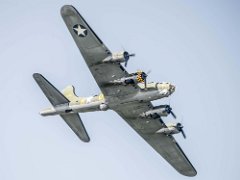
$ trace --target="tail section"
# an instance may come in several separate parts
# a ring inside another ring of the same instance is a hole
[[[45,95],[53,106],[57,106],[57,105],[69,103],[69,100],[54,87],[51,83],[40,74],[39,73],[35,73],[34,72],[33,77]]]
[[[75,94],[75,90],[74,86],[70,85],[66,87],[62,92],[65,97],[70,101],[76,101],[81,98],[79,97]]]
[[[35,73],[34,72],[33,77],[45,95],[53,106],[53,108],[58,108],[58,106],[63,105],[67,105],[70,101],[68,100],[71,100],[70,95],[65,97],[62,93],[57,90],[51,83],[40,74],[39,73]],[[68,125],[81,140],[85,142],[89,142],[91,140],[90,139],[80,117],[78,113],[70,113],[68,114],[60,114],[60,115]],[[76,96],[74,93],[73,94]]]

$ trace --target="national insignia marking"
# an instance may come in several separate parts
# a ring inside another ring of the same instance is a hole
[[[78,24],[77,24],[73,26],[73,31],[80,37],[86,37],[88,32],[86,28],[82,25]]]

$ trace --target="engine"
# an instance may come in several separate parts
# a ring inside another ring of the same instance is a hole
[[[120,52],[114,53],[112,55],[112,60],[115,61],[120,62],[124,62],[129,59],[129,53],[125,51]]]
[[[169,115],[170,114],[171,114],[175,117],[174,118],[176,117],[174,113],[172,112],[172,108],[168,105],[159,105],[161,106],[157,106],[150,110],[145,112],[140,115],[143,118],[159,118],[160,115],[162,117],[163,116],[165,117]]]
[[[183,137],[186,138],[186,136],[183,130],[183,127],[181,123],[171,123],[166,125],[167,127],[162,128],[157,131],[156,133],[162,133],[160,134],[170,135],[175,134],[182,133]]]
[[[130,54],[126,51],[123,51],[114,53],[111,54],[113,55],[109,56],[103,60],[104,63],[111,62],[113,63],[116,62],[120,63],[125,62],[125,66],[127,66],[128,61],[131,56],[135,56],[135,54]]]
[[[127,85],[131,84],[144,83],[144,84],[146,88],[146,81],[147,75],[146,73],[142,71],[138,71],[138,72],[133,73],[126,77],[121,77],[123,78],[119,79],[109,82],[111,84],[118,84]]]

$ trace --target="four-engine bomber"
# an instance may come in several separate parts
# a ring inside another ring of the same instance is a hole
[[[126,67],[130,57],[136,56],[125,51],[114,53],[111,52],[91,28],[88,24],[73,6],[66,5],[62,7],[61,14],[66,25],[81,53],[89,69],[102,92],[98,95],[87,97],[79,97],[75,94],[75,90],[72,85],[68,86],[61,92],[39,73],[34,73],[33,76],[35,80],[52,105],[53,106],[39,112],[43,116],[56,115],[60,115],[67,124],[83,142],[89,142],[90,139],[79,113],[113,110],[118,114],[154,149],[170,164],[180,173],[187,176],[195,176],[197,172],[180,147],[172,135],[182,133],[183,137],[186,137],[183,131],[183,126],[179,123],[165,124],[162,118],[171,114],[175,119],[176,117],[169,105],[165,105],[153,106],[152,101],[168,97],[174,93],[176,87],[172,84],[167,82],[157,83],[147,83],[148,72],[138,71],[134,73],[128,73],[121,63]]]

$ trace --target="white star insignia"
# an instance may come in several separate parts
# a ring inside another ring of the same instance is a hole
[[[85,37],[87,34],[87,29],[83,26],[79,24],[77,24],[73,26],[73,29],[76,34],[81,37]]]

